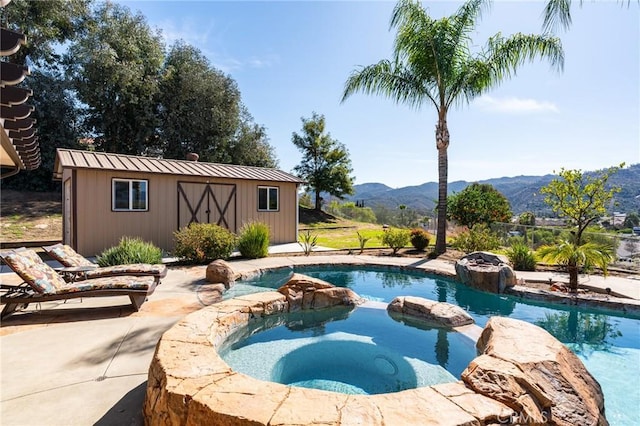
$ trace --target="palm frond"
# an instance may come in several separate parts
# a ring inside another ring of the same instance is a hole
[[[489,63],[479,58],[472,58],[461,64],[461,69],[458,75],[458,79],[453,86],[459,88],[457,93],[451,92],[448,101],[448,106],[452,103],[459,104],[463,103],[468,103],[475,98],[479,96],[489,89],[493,84],[491,78],[491,67]]]
[[[440,72],[438,68],[437,56],[439,52],[434,47],[435,43],[433,39],[437,32],[434,26],[436,22],[431,19],[417,2],[407,0],[399,2],[394,10],[391,22],[392,27],[396,27],[397,31],[393,49],[394,53],[393,60],[398,63],[403,63],[412,68],[418,74],[436,80]]]
[[[390,24],[390,29],[397,28],[404,26],[410,26],[424,18],[426,14],[419,2],[412,0],[400,0],[393,9]]]
[[[393,11],[389,27],[397,30],[392,58],[354,71],[346,82],[342,101],[357,91],[369,94],[381,94],[396,101],[416,108],[428,98],[439,111],[446,111],[454,103],[468,102],[516,73],[519,66],[536,58],[547,59],[553,67],[562,70],[564,63],[564,55],[560,39],[547,35],[529,35],[517,34],[506,39],[500,33],[490,38],[484,51],[475,55],[471,51],[471,35],[479,18],[490,5],[490,0],[470,0],[464,3],[454,16],[433,20],[418,0],[399,0]]]
[[[473,31],[477,23],[481,19],[483,12],[490,10],[491,2],[488,0],[472,0],[464,3],[451,18],[454,23],[454,29],[453,34],[456,44],[460,44],[468,39],[468,34]]]
[[[483,9],[489,4],[487,0],[473,0],[463,5],[456,15],[435,20],[429,17],[427,13],[418,2],[405,0],[398,3],[391,22],[393,26],[397,27],[397,33],[394,45],[394,60],[405,64],[406,68],[412,72],[416,78],[424,82],[433,98],[437,100],[440,108],[450,104],[450,100],[455,99],[460,91],[460,86],[455,83],[460,77],[459,73],[464,70],[464,64],[470,56],[470,39],[469,34],[473,28],[473,20],[477,18]]]
[[[564,64],[564,53],[560,39],[556,37],[548,35],[527,35],[520,33],[515,34],[506,39],[499,33],[489,39],[487,46],[483,54],[486,60],[490,65],[490,78],[492,85],[500,82],[516,74],[517,68],[522,65],[527,61],[532,62],[538,57],[542,59],[547,59],[552,67],[559,71],[563,70]]]
[[[373,94],[382,95],[391,99],[398,103],[406,104],[412,107],[416,108],[422,105],[426,99],[431,100],[437,108],[438,106],[430,92],[427,85],[415,78],[412,72],[398,63],[392,63],[387,60],[383,60],[375,64],[363,67],[358,70],[353,71],[346,81],[341,102],[344,102],[348,97],[357,92],[361,92],[365,94]]]
[[[602,269],[605,276],[608,271],[608,266],[614,259],[612,246],[608,245],[590,242],[578,245],[568,241],[565,241],[560,244],[541,247],[536,251],[541,261],[561,265],[571,265],[583,267],[589,269],[596,266]]]
[[[554,32],[560,27],[565,30],[569,28],[572,22],[570,10],[571,8],[571,0],[548,0],[543,13],[543,30],[545,33]]]

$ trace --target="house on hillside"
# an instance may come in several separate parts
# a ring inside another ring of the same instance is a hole
[[[304,182],[297,177],[279,170],[266,168],[198,162],[195,155],[193,160],[174,160],[64,149],[57,149],[53,179],[61,180],[63,191],[63,241],[85,256],[97,255],[107,248],[116,245],[123,236],[141,237],[170,253],[174,246],[173,232],[194,222],[217,224],[237,233],[246,222],[255,221],[266,223],[270,228],[272,244],[296,242],[298,233],[298,186]]]

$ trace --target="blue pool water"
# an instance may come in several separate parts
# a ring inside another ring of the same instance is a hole
[[[293,271],[322,279],[335,285],[348,287],[368,300],[389,303],[395,296],[410,295],[440,301],[445,301],[463,307],[482,328],[491,316],[500,315],[523,320],[540,326],[548,331],[574,351],[601,385],[605,396],[606,417],[612,425],[624,425],[637,424],[640,414],[640,387],[637,382],[640,377],[640,319],[612,312],[523,300],[510,296],[498,295],[477,291],[446,278],[426,275],[418,271],[402,271],[395,269],[376,267],[348,267],[329,265],[276,270],[236,284],[226,297],[261,291],[265,288],[278,288],[287,281]],[[462,370],[453,365],[462,360],[452,360],[453,343],[449,348],[447,362],[443,356],[444,350],[440,350],[440,360],[431,358],[424,362],[444,367],[457,378]],[[348,332],[356,336],[368,336],[356,327]],[[436,357],[435,343],[430,341],[430,352]],[[388,334],[393,335],[397,331],[387,330],[382,338],[389,338]],[[333,329],[331,323],[326,323],[323,327]],[[252,337],[263,339],[262,332]],[[414,339],[410,346],[417,345],[418,339]],[[448,335],[447,342],[454,340]],[[281,333],[274,328],[272,333]],[[362,310],[356,309],[354,316]],[[263,338],[268,341],[268,333]]]
[[[219,354],[233,369],[263,380],[304,387],[316,388],[352,394],[373,394],[386,393],[449,382],[456,382],[461,373],[476,355],[475,342],[465,335],[442,328],[431,328],[423,324],[418,327],[407,326],[390,318],[383,304],[365,304],[352,311],[345,307],[313,312],[295,313],[272,318],[268,322],[256,324],[257,329],[241,330],[242,335],[228,338],[229,346],[220,349]]]

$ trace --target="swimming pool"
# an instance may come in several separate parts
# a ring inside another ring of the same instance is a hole
[[[485,293],[469,288],[450,279],[427,275],[419,271],[402,270],[386,267],[361,266],[355,267],[328,265],[324,266],[296,267],[295,272],[319,278],[336,285],[349,287],[361,296],[370,300],[389,302],[396,296],[411,295],[455,304],[465,309],[482,328],[490,316],[500,315],[519,319],[541,326],[573,350],[601,385],[604,393],[607,418],[612,425],[623,425],[634,424],[640,416],[640,387],[636,384],[640,373],[640,319],[616,313],[523,300],[510,296]],[[277,288],[286,282],[295,269],[287,268],[273,271],[236,284],[226,297],[261,291],[265,288]]]

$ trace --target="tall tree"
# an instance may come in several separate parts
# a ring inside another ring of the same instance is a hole
[[[230,159],[229,163],[234,164],[274,168],[278,168],[278,162],[274,148],[269,142],[264,126],[255,123],[252,117],[244,106],[242,105],[239,124],[229,149]]]
[[[267,167],[277,167],[277,161],[273,148],[268,142],[265,128],[255,123],[242,101],[236,82],[229,76],[212,66],[200,50],[183,42],[177,42],[170,50],[164,63],[158,96],[160,116],[160,128],[156,146],[160,153],[167,158],[184,158],[188,152],[198,153],[202,161],[216,162]]]
[[[305,180],[307,187],[315,192],[315,210],[321,210],[321,193],[325,192],[342,199],[346,195],[353,195],[353,181],[351,163],[347,149],[339,142],[325,132],[325,117],[314,112],[310,119],[301,118],[302,122],[302,134],[293,133],[292,142],[303,154],[302,162],[294,168],[299,177]]]
[[[607,213],[607,208],[616,192],[620,191],[620,187],[610,187],[607,183],[610,177],[624,166],[623,162],[618,166],[607,169],[595,174],[587,174],[579,170],[569,170],[561,169],[558,178],[553,179],[547,186],[541,188],[540,192],[545,195],[545,201],[559,217],[568,219],[573,228],[574,242],[579,247],[583,242],[583,234],[587,227]]]
[[[392,60],[386,60],[355,70],[346,81],[342,101],[357,92],[382,95],[415,108],[431,103],[436,109],[438,118],[435,133],[438,162],[439,185],[438,194],[438,225],[435,252],[440,254],[446,251],[446,230],[448,158],[447,152],[450,140],[447,118],[449,109],[454,105],[469,101],[510,78],[525,61],[531,61],[537,57],[548,59],[552,65],[559,69],[563,67],[564,55],[560,39],[546,35],[527,35],[519,33],[506,38],[499,33],[489,39],[484,49],[476,53],[472,53],[471,35],[481,14],[489,5],[489,0],[471,0],[462,5],[454,15],[436,20],[430,17],[418,1],[410,0],[400,0],[395,7],[392,15],[390,27],[397,29]]]
[[[12,62],[24,65],[47,66],[55,66],[60,60],[59,46],[73,39],[81,32],[85,22],[89,15],[92,0],[51,0],[43,1],[13,0],[8,7],[0,7],[0,19],[3,27],[23,33],[27,38],[27,44],[12,56]]]
[[[451,195],[448,199],[448,217],[456,221],[461,225],[471,228],[476,224],[483,223],[489,225],[495,222],[508,222],[512,216],[512,212],[509,202],[504,195],[489,184],[472,183],[459,193]]]
[[[221,162],[229,162],[229,145],[239,124],[240,102],[240,93],[234,80],[220,71],[211,66],[207,58],[195,47],[179,42],[170,49],[164,64],[159,94],[161,109],[160,113],[161,121],[160,142],[162,152],[165,157],[183,159],[188,152],[198,153],[202,161]]]
[[[142,14],[133,15],[126,7],[109,2],[96,9],[92,18],[87,24],[86,34],[82,39],[71,45],[66,56],[69,75],[75,84],[79,99],[87,108],[87,124],[95,137],[96,149],[127,154],[142,154],[154,143],[158,124],[156,102],[158,87],[158,77],[164,56],[160,35],[151,31]]]
[[[624,164],[619,166],[610,168],[594,175],[588,175],[579,170],[568,170],[562,169],[559,173],[559,178],[553,179],[547,186],[542,188],[540,192],[546,195],[545,202],[551,206],[552,210],[561,217],[568,219],[573,229],[571,239],[560,244],[540,247],[538,253],[542,261],[563,265],[569,274],[569,287],[574,293],[578,288],[578,275],[581,269],[588,271],[594,266],[600,267],[606,276],[608,264],[613,261],[613,244],[604,244],[596,242],[584,242],[583,234],[587,227],[606,213],[610,201],[619,188],[607,186],[607,182],[612,174],[618,171]]]

